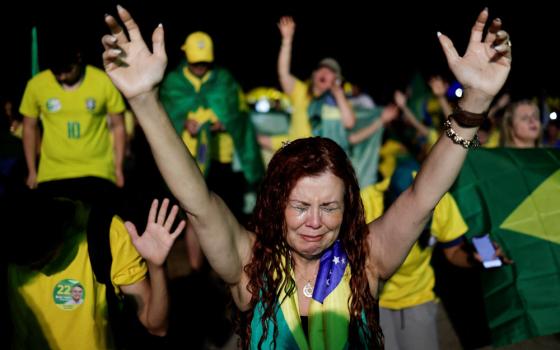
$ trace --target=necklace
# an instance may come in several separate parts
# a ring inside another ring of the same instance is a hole
[[[311,298],[313,296],[313,292],[314,288],[311,284],[311,281],[309,281],[304,285],[303,289],[303,293],[307,298]]]
[[[311,298],[313,295],[314,288],[315,278],[311,279],[306,279],[305,276],[300,275],[302,274],[299,274],[300,278],[307,281],[303,287],[302,290],[304,296],[308,298]]]

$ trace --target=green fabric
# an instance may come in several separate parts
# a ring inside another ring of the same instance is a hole
[[[275,340],[276,346],[277,349],[296,350],[301,348],[298,343],[302,344],[306,343],[304,332],[300,323],[293,332],[290,328],[279,307],[277,307],[276,315],[276,319],[278,330],[278,335]],[[253,322],[251,328],[251,337],[256,340],[251,342],[250,349],[254,350],[258,349],[258,342],[263,334],[263,329],[260,321],[265,310],[260,302],[255,309],[255,317]],[[274,326],[272,320],[267,320],[268,330],[267,338],[263,341],[262,349],[273,349],[273,337],[272,330]]]
[[[277,337],[273,337],[274,322],[271,318],[266,321],[268,330],[267,336],[263,342],[262,349],[290,349],[313,350],[340,350],[348,348],[348,330],[349,320],[348,301],[350,294],[349,284],[350,274],[349,265],[345,269],[345,277],[322,302],[310,298],[308,322],[309,338],[306,338],[301,322],[297,297],[298,297],[294,287],[282,289],[278,298],[282,302],[276,308],[275,316],[278,328]],[[263,334],[263,329],[261,321],[265,310],[260,302],[256,305],[251,326],[251,349],[258,349],[258,344]]]
[[[382,142],[382,138],[384,129],[382,128],[358,144],[349,146],[349,156],[355,170],[361,190],[378,181],[378,176],[379,154]],[[355,127],[350,132],[355,132],[369,125],[379,118],[383,109],[377,107],[373,109],[355,109],[356,121]]]
[[[526,339],[560,332],[560,150],[546,149],[503,149],[481,149],[470,151],[462,170],[451,192],[457,202],[469,229],[466,235],[470,238],[487,233],[502,247],[506,255],[513,260],[515,264],[482,271],[482,276],[486,309],[494,345],[499,346],[515,343]]]
[[[359,183],[361,189],[377,182],[377,172],[379,160],[379,152],[381,145],[383,132],[383,128],[373,134],[365,140],[355,145],[351,145],[348,140],[350,134],[368,126],[381,116],[382,108],[367,109],[359,108],[355,108],[356,123],[353,129],[347,130],[343,125],[340,116],[340,112],[331,94],[326,94],[321,97],[312,100],[308,109],[313,132],[315,136],[320,136],[332,139],[340,145],[350,158],[356,173]]]
[[[195,155],[195,158],[203,175],[206,177],[208,174],[211,162],[211,148],[212,143],[210,142],[212,135],[210,122],[205,122],[200,126],[197,137],[197,147]]]
[[[260,180],[264,173],[264,168],[259,147],[256,141],[255,130],[249,119],[248,113],[240,109],[240,88],[238,84],[227,70],[220,68],[214,68],[210,73],[209,79],[201,85],[200,91],[196,92],[194,87],[184,75],[183,69],[187,65],[185,61],[167,75],[162,83],[160,91],[161,101],[169,116],[174,127],[180,136],[183,131],[183,126],[189,112],[196,112],[200,107],[212,109],[233,140],[235,151],[241,162],[243,172],[247,181],[252,184]]]
[[[31,75],[32,77],[39,73],[40,71],[39,67],[38,54],[38,45],[37,32],[37,28],[33,26],[32,30],[32,34],[31,55]]]
[[[422,76],[418,71],[414,75],[409,85],[410,95],[407,101],[407,105],[416,117],[418,120],[423,121],[426,114],[426,104],[428,100],[432,95],[430,88]]]
[[[333,96],[329,92],[320,97],[311,99],[308,109],[308,115],[310,119],[313,135],[328,138],[334,141],[343,148],[346,153],[349,154],[348,132],[342,123],[340,110],[337,106]]]
[[[255,127],[258,134],[267,135],[275,135],[288,134],[289,128],[289,115],[282,112],[269,112],[263,113],[255,111],[249,111],[251,120]]]
[[[336,141],[347,153],[354,167],[361,189],[377,182],[378,178],[378,174],[379,152],[381,145],[383,133],[383,129],[373,134],[368,138],[360,143],[355,145],[350,145],[347,140],[348,134],[359,130],[369,125],[379,118],[383,108],[379,107],[372,109],[366,109],[360,108],[354,109],[356,117],[356,123],[354,128],[350,131],[346,131],[340,120],[330,119],[321,119],[321,114],[325,111],[324,107],[325,98],[320,98],[313,101],[308,109],[308,113],[312,116],[310,120],[315,135],[330,138]],[[251,117],[256,129],[259,134],[272,135],[280,135],[288,133],[289,121],[283,113],[274,112],[264,113],[252,112]],[[327,106],[327,112],[334,113],[331,106]]]

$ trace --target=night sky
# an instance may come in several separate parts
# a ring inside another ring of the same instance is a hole
[[[367,2],[340,1],[336,3],[318,2],[301,2],[262,1],[258,3],[224,4],[208,1],[188,2],[180,1],[144,1],[124,0],[118,1],[64,2],[57,1],[25,2],[2,6],[2,80],[1,93],[19,100],[30,74],[30,34],[33,24],[38,27],[40,57],[48,50],[51,40],[79,40],[83,48],[85,61],[101,67],[101,36],[107,32],[103,19],[105,13],[116,13],[115,5],[119,3],[129,9],[138,22],[145,38],[150,38],[151,32],[159,22],[164,24],[170,69],[174,67],[183,56],[180,46],[189,33],[196,30],[206,31],[214,38],[216,63],[229,68],[246,90],[258,86],[277,86],[276,63],[280,37],[276,24],[281,15],[294,15],[297,24],[292,63],[292,72],[302,79],[307,78],[317,62],[323,57],[330,56],[340,61],[345,79],[360,85],[380,103],[386,103],[395,88],[404,89],[412,75],[417,71],[426,76],[439,73],[450,80],[451,76],[435,34],[438,30],[450,36],[461,55],[466,45],[472,25],[482,7],[489,6],[491,19],[498,15],[513,39],[513,69],[505,88],[519,98],[546,95],[560,96],[560,58],[558,54],[560,43],[560,23],[550,1],[533,1],[511,5],[504,1],[451,1],[434,4],[371,1]]]

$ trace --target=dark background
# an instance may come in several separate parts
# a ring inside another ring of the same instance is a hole
[[[421,2],[409,3],[394,1],[283,2],[279,1],[262,1],[257,3],[197,1],[167,0],[151,1],[125,0],[119,1],[44,1],[40,2],[20,1],[1,5],[2,59],[1,63],[2,75],[1,93],[19,100],[30,74],[30,35],[32,26],[38,26],[40,60],[49,50],[51,40],[80,41],[87,62],[101,67],[101,36],[107,32],[103,19],[105,13],[116,13],[115,5],[119,3],[129,9],[142,28],[144,37],[150,39],[152,29],[161,22],[165,28],[169,67],[174,67],[183,56],[180,47],[188,33],[197,30],[207,31],[214,38],[216,62],[230,69],[246,90],[259,86],[277,86],[276,63],[280,37],[276,24],[281,15],[289,14],[294,16],[297,24],[292,63],[292,73],[303,79],[307,78],[318,61],[325,56],[332,56],[341,62],[344,77],[351,82],[357,83],[373,96],[377,102],[386,103],[395,88],[405,88],[414,72],[419,71],[425,76],[439,73],[450,80],[451,76],[436,36],[436,31],[441,31],[453,40],[460,54],[464,51],[472,25],[481,9],[488,5],[491,18],[500,17],[512,37],[514,58],[512,72],[505,88],[518,97],[560,95],[560,59],[558,53],[560,26],[552,1],[511,2],[499,1]]]

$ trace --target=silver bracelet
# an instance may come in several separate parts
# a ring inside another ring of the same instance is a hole
[[[445,121],[444,126],[444,130],[446,135],[456,144],[458,144],[462,146],[466,149],[472,148],[476,148],[480,146],[480,142],[476,133],[472,140],[466,140],[457,134],[455,130],[454,131],[451,125],[450,119],[449,118]]]

